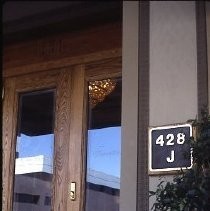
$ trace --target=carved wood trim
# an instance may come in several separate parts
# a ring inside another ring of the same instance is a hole
[[[16,44],[10,45],[4,47],[3,58],[3,76],[6,77],[14,76],[29,73],[35,72],[42,71],[49,69],[59,68],[78,64],[82,64],[103,59],[117,57],[121,55],[122,40],[121,23],[113,23],[74,32],[56,35],[49,37],[36,40],[33,40]]]
[[[106,59],[115,58],[121,56],[121,49],[111,49],[113,50],[103,51],[99,52],[81,56],[68,58],[65,58],[57,60],[49,61],[45,61],[41,63],[30,64],[28,65],[17,67],[9,68],[4,71],[3,74],[4,77],[8,77],[32,73],[45,71],[51,69],[55,69],[81,64],[86,64]]]

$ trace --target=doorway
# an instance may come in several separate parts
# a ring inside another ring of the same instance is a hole
[[[28,74],[5,79],[5,97],[3,103],[3,183],[3,210],[24,211],[37,210],[61,210],[84,211],[111,210],[115,211],[119,210],[120,183],[120,153],[121,101],[121,69],[119,65],[120,58],[102,60],[99,62],[72,66],[60,69]]]

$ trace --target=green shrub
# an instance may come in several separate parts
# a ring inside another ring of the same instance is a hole
[[[196,137],[191,137],[190,144],[192,149],[193,161],[193,168],[185,170],[181,170],[174,178],[172,182],[167,182],[162,180],[157,187],[156,191],[150,191],[150,196],[155,196],[156,200],[152,208],[153,211],[210,211],[210,119],[208,113],[203,111],[201,121],[194,120],[193,125],[196,129]]]

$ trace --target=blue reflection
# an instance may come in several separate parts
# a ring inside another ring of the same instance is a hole
[[[109,127],[107,128],[98,129],[90,130],[88,132],[88,148],[87,167],[89,172],[93,170],[98,172],[120,178],[120,172],[121,150],[121,127]]]
[[[18,136],[17,139],[17,143],[16,150],[19,154],[18,158],[32,157],[40,155],[43,155],[48,158],[53,159],[54,141],[54,134],[41,135],[37,136],[28,136],[24,134],[21,134],[21,136]]]

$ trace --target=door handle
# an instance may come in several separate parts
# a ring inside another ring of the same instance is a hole
[[[71,182],[70,184],[69,191],[70,199],[71,201],[75,201],[76,199],[76,182]]]

